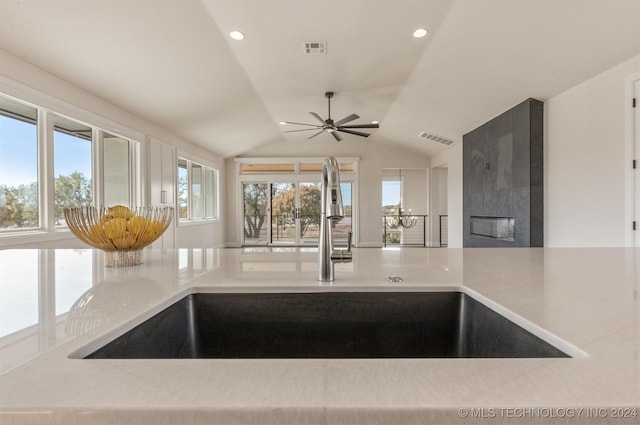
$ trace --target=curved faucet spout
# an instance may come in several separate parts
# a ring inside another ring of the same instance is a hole
[[[344,218],[344,211],[341,192],[340,181],[339,166],[337,160],[333,157],[325,158],[322,174],[322,204],[321,213],[325,213],[327,219]]]
[[[347,262],[351,261],[351,253],[350,248],[346,251],[341,251],[338,253],[334,253],[331,220],[345,217],[340,184],[339,164],[335,158],[331,157],[325,159],[322,171],[321,192],[321,208],[319,232],[318,259],[318,280],[324,282],[330,282],[334,280],[334,262]],[[350,242],[351,237],[349,237],[349,246]]]

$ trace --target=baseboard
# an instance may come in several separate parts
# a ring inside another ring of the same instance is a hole
[[[359,248],[382,248],[383,246],[384,245],[380,242],[361,242],[356,246]]]

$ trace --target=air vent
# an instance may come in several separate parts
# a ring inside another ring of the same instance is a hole
[[[315,41],[317,42],[304,42],[304,50],[306,54],[326,54],[326,42],[319,42]]]
[[[421,132],[418,136],[422,138],[446,145],[450,146],[456,143],[455,141],[446,138],[433,134],[425,132]]]

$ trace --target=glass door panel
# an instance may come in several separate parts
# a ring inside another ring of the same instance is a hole
[[[319,227],[321,196],[320,183],[300,183],[299,198],[298,230],[299,238],[298,245],[308,245],[317,246],[319,235]]]
[[[344,217],[338,220],[334,220],[333,225],[333,237],[335,245],[347,245],[348,234],[352,229],[352,182],[341,182],[341,188],[344,210]]]
[[[266,183],[243,183],[243,200],[244,206],[243,210],[244,232],[244,236],[243,243],[249,245],[267,245],[269,241],[268,228],[267,224],[268,218],[269,200],[269,185]]]
[[[292,245],[297,244],[296,201],[296,183],[273,183],[271,186],[271,243],[275,245],[283,244],[286,245]]]

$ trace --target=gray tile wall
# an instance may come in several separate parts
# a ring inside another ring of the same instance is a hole
[[[465,247],[530,247],[543,246],[543,102],[533,99],[528,99],[523,102],[463,136],[463,243]],[[514,234],[512,238],[495,238],[470,234],[470,222],[472,217],[512,217],[515,221]]]

